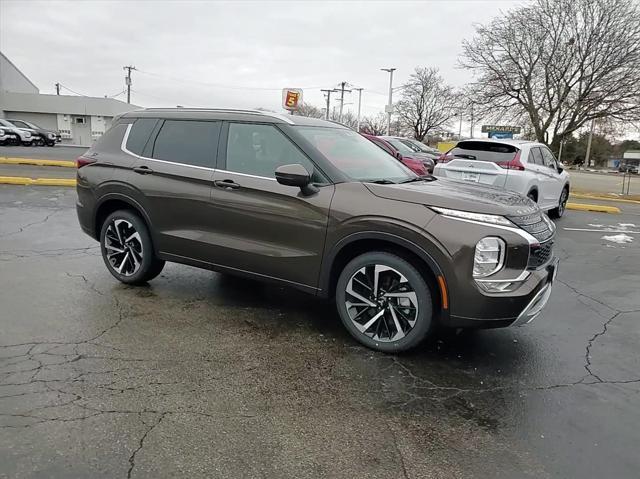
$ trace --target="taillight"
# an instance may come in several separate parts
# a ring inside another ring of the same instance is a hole
[[[81,156],[76,159],[76,167],[79,169],[85,166],[95,163],[97,160],[93,158],[89,158],[82,156]]]
[[[518,151],[512,160],[508,162],[498,162],[497,165],[505,169],[517,170],[521,171],[525,171],[525,167],[524,166],[520,161],[520,151]]]
[[[454,156],[446,153],[444,153],[438,157],[437,162],[438,163],[446,163],[454,159]]]

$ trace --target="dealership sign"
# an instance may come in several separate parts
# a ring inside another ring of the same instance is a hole
[[[521,127],[517,126],[482,125],[481,130],[482,133],[502,133],[521,134]]]
[[[284,88],[282,94],[283,108],[287,110],[292,111],[298,110],[302,103],[303,93],[302,89],[296,88]]]

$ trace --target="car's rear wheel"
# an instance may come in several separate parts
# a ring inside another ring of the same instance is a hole
[[[344,325],[354,338],[369,348],[385,352],[397,352],[411,349],[423,341],[432,330],[435,322],[430,288],[420,272],[404,259],[386,252],[372,252],[360,255],[347,264],[341,273],[336,285],[336,303],[339,314]]]
[[[558,207],[553,209],[549,211],[549,216],[553,218],[561,218],[564,214],[566,210],[566,205],[568,200],[569,192],[568,188],[566,186],[562,192],[560,197]]]
[[[156,257],[148,228],[144,221],[134,212],[127,210],[118,210],[107,217],[101,228],[100,240],[103,259],[110,273],[121,282],[128,284],[142,284],[158,276],[164,267],[165,262]]]

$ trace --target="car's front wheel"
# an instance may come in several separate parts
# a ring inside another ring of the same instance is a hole
[[[148,227],[138,215],[128,210],[118,210],[107,217],[101,228],[100,240],[103,259],[110,273],[121,282],[128,284],[142,284],[158,276],[164,267],[165,262],[156,257]]]
[[[403,258],[386,252],[370,252],[356,257],[345,266],[337,282],[336,297],[337,309],[344,325],[354,338],[369,348],[385,352],[396,352],[408,350],[416,346],[426,338],[433,328],[435,321],[433,317],[433,306],[430,288],[420,272]]]

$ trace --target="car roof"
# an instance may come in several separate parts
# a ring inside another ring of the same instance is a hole
[[[258,110],[229,109],[217,108],[179,108],[150,108],[131,111],[123,114],[118,118],[152,118],[206,120],[205,119],[255,121],[278,124],[285,124],[301,126],[313,126],[333,128],[347,128],[346,126],[336,122],[315,118],[296,115],[286,115],[268,111]]]

